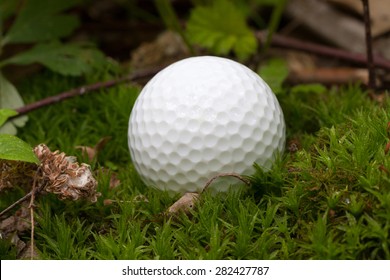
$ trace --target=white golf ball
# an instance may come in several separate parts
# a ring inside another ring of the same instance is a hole
[[[285,141],[285,124],[282,110],[275,96],[267,84],[254,72],[240,63],[224,58],[208,56],[202,56],[181,60],[165,68],[149,81],[138,97],[130,115],[128,135],[128,144],[134,166],[146,184],[160,189],[183,193],[201,191],[205,183],[213,176],[220,173],[232,172],[247,175],[254,174],[253,164],[255,163],[267,170],[271,167],[276,155],[283,152]]]

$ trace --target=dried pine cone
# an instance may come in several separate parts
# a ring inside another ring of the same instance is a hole
[[[51,152],[49,148],[44,144],[40,144],[34,148],[34,151],[41,163],[40,167],[41,173],[38,180],[38,186],[43,186],[43,190],[58,195],[60,199],[69,199],[76,200],[82,198],[88,199],[93,202],[97,202],[97,197],[101,195],[100,193],[96,192],[97,182],[93,176],[89,165],[82,163],[80,165],[76,161],[75,157],[67,156],[64,152],[60,153],[59,151]]]

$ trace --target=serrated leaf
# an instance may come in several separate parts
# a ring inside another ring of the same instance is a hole
[[[0,73],[0,109],[5,109],[3,108],[12,109],[18,108],[24,106],[24,103],[22,99],[14,85],[12,84]],[[4,134],[3,133],[15,135],[17,131],[16,127],[20,127],[24,126],[28,119],[28,116],[22,116],[4,124],[0,129],[0,134]]]
[[[45,44],[39,44],[27,51],[10,58],[2,62],[1,66],[9,64],[15,64],[24,65],[34,63],[38,63],[42,64],[55,72],[65,75],[79,76],[90,71],[94,68],[99,68],[105,63],[105,57],[100,51],[88,44],[75,43],[71,44],[62,44],[58,42],[52,42]]]
[[[79,21],[77,17],[73,15],[69,15],[61,14],[61,12],[75,5],[78,1],[74,0],[62,1],[42,0],[26,0],[15,20],[15,21],[8,31],[3,40],[2,44],[11,43],[28,43],[41,42],[61,38],[68,35],[79,25]]]
[[[18,113],[16,111],[9,109],[0,109],[0,127],[6,122],[9,117],[16,116]]]
[[[249,28],[246,23],[245,15],[230,1],[216,0],[209,6],[199,6],[193,9],[191,13],[190,18],[187,24],[187,37],[190,38],[191,42],[210,49],[218,55],[227,55],[232,49],[240,59],[245,59],[255,52],[257,47],[257,42],[255,36]]]
[[[258,73],[270,87],[275,93],[279,92],[282,88],[282,85],[289,73],[289,70],[287,64],[284,60],[280,59],[271,59],[267,64],[263,66],[259,69]]]
[[[39,161],[36,156],[31,146],[17,137],[12,135],[2,134],[0,136],[0,159],[21,161],[34,163],[38,163]]]

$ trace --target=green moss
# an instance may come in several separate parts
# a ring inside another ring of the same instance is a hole
[[[390,159],[384,150],[389,141],[387,127],[390,117],[388,101],[379,106],[367,98],[365,93],[355,86],[325,92],[285,91],[278,95],[286,117],[288,141],[286,152],[275,164],[272,170],[266,174],[259,168],[250,178],[253,184],[252,188],[215,195],[205,194],[189,218],[184,213],[172,219],[161,215],[177,198],[161,191],[149,188],[143,184],[132,166],[127,146],[127,124],[132,105],[138,93],[138,88],[129,84],[65,101],[31,113],[29,122],[17,135],[31,144],[45,143],[51,148],[82,157],[76,146],[93,146],[103,137],[113,137],[92,164],[97,173],[101,196],[96,204],[61,201],[49,194],[37,200],[37,221],[35,241],[43,259],[390,259]],[[29,102],[84,84],[82,80],[68,79],[50,74],[46,74],[31,79],[19,88]],[[15,252],[2,241],[2,258],[15,258]],[[122,183],[118,186],[110,189],[110,176],[114,171]],[[288,150],[292,140],[299,149]],[[10,202],[0,197],[3,206]],[[103,167],[111,171],[100,171]],[[109,199],[111,204],[102,203]]]

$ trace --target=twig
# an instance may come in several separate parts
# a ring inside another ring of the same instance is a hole
[[[16,201],[0,212],[0,217],[2,216],[11,210],[25,201],[29,199],[31,199],[32,196],[34,196],[42,191],[44,186],[41,186],[41,187],[33,189],[28,193]],[[37,173],[35,174],[38,174],[38,170]],[[35,181],[35,176],[34,179]]]
[[[371,24],[368,0],[362,0],[364,13],[365,32],[366,34],[366,45],[367,61],[367,65],[369,76],[369,78],[368,87],[371,92],[371,93],[375,92],[376,87],[376,83],[375,66],[373,60],[372,42],[371,29]]]
[[[240,175],[236,173],[221,173],[214,176],[207,181],[202,190],[202,193],[206,191],[213,181],[217,179],[217,178],[224,177],[234,177],[240,180],[246,184],[248,186],[250,185],[250,181],[246,179]]]
[[[164,67],[158,67],[136,72],[128,76],[121,78],[79,87],[38,101],[16,109],[19,114],[10,118],[11,120],[43,107],[60,102],[64,100],[85,94],[94,91],[105,88],[109,88],[119,84],[147,78],[152,76],[159,72]],[[363,54],[353,53],[339,49],[302,41],[277,34],[273,34],[271,42],[271,46],[309,52],[314,54],[326,56],[340,59],[360,64],[367,64],[367,59]],[[378,56],[372,56],[372,64],[377,67],[390,70],[390,61]],[[258,31],[254,33],[260,42],[266,42],[268,35],[267,31]]]
[[[31,231],[30,246],[31,250],[30,248],[31,259],[34,259],[34,222],[35,224],[34,217],[34,207],[35,207],[34,203],[35,201],[36,185],[38,174],[40,170],[40,168],[39,167],[36,173],[35,172],[32,188],[31,193],[31,197],[29,206],[30,210]]]
[[[155,68],[137,72],[136,72],[128,76],[121,78],[104,82],[99,82],[94,84],[82,86],[59,94],[54,96],[52,96],[24,106],[17,109],[16,110],[19,114],[9,119],[17,118],[30,112],[52,104],[54,104],[70,98],[83,95],[90,92],[105,88],[109,88],[115,86],[119,84],[142,79],[150,77],[154,75],[162,69],[160,68]]]
[[[15,207],[28,199],[32,196],[33,192],[34,191],[31,191],[24,196],[15,202],[13,203],[2,211],[0,213],[0,217],[2,216],[11,210]]]
[[[357,53],[353,53],[336,48],[329,47],[296,39],[277,34],[273,34],[271,45],[275,47],[290,49],[307,52],[315,54],[339,59],[359,64],[366,65],[367,63],[367,59],[365,55]],[[390,61],[383,58],[379,56],[373,56],[373,64],[377,67],[388,70],[390,70]],[[260,42],[264,42],[267,37],[267,31],[257,31],[255,34]]]

